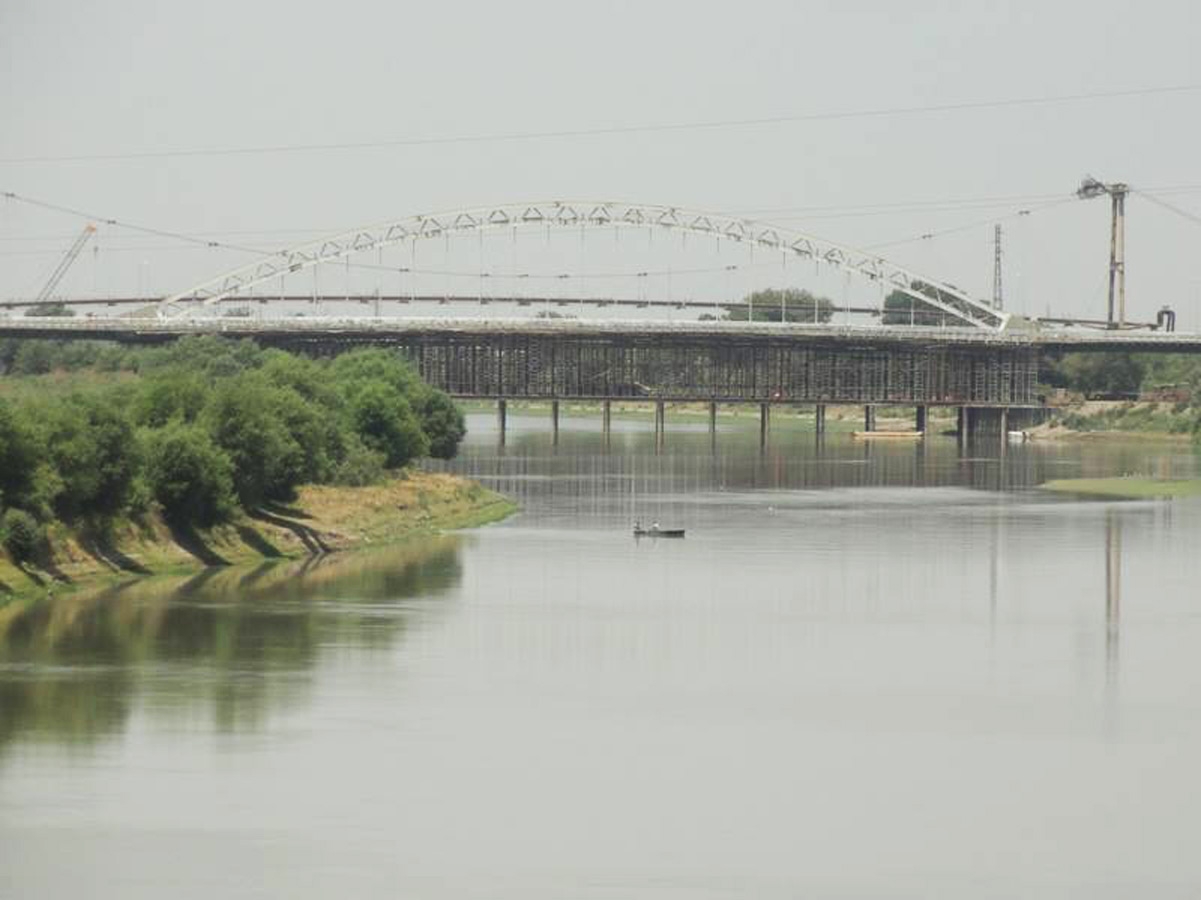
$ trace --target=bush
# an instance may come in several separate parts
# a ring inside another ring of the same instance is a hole
[[[357,435],[352,435],[342,460],[334,473],[334,483],[345,486],[364,486],[376,484],[383,480],[386,471],[384,454],[367,447]]]
[[[352,400],[351,416],[354,429],[365,444],[383,455],[388,468],[398,468],[429,452],[429,441],[410,405],[403,395],[385,383],[375,383],[362,388]]]
[[[43,541],[43,530],[34,517],[25,511],[17,509],[8,509],[0,519],[0,537],[7,552],[16,563],[30,562],[37,554]]]
[[[254,508],[266,500],[285,500],[293,498],[295,486],[302,482],[306,464],[306,454],[286,428],[277,413],[279,405],[277,395],[251,374],[225,380],[217,389],[204,414],[203,421],[216,445],[226,452],[233,466],[234,487],[241,502],[248,508]]]
[[[139,464],[132,425],[111,397],[76,394],[47,410],[48,433],[47,438],[48,456],[61,481],[61,490],[53,500],[55,507],[64,518],[111,515],[123,507]]]
[[[445,393],[427,388],[417,402],[417,411],[422,428],[429,440],[429,455],[443,459],[453,458],[457,452],[459,444],[467,431],[463,414]]]
[[[27,498],[32,490],[35,474],[41,455],[36,438],[27,417],[0,398],[0,492],[11,503],[18,503]]]
[[[236,507],[232,463],[202,427],[177,422],[149,434],[145,456],[147,484],[169,520],[183,524],[211,525],[228,518]]]

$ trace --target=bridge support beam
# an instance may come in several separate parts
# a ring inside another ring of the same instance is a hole
[[[507,402],[504,398],[497,401],[497,423],[499,435],[499,443],[503,446],[506,440],[507,408]]]
[[[819,435],[824,435],[826,430],[826,405],[820,403],[815,405],[814,412],[814,423],[815,433]]]
[[[552,431],[552,440],[554,444],[558,444],[559,438],[560,408],[560,400],[552,400],[551,407]]]
[[[915,430],[924,435],[928,432],[929,407],[922,405],[916,406],[915,423]]]
[[[864,422],[864,432],[874,432],[876,423],[876,411],[874,406],[870,405],[865,405]]]
[[[760,448],[761,450],[766,448],[770,431],[770,424],[771,406],[767,403],[760,403]]]

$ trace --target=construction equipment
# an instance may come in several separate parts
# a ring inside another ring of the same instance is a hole
[[[48,301],[53,292],[96,231],[96,227],[89,223],[78,236],[62,258],[37,296],[35,303],[43,303]]]
[[[1130,189],[1126,183],[1103,183],[1091,176],[1086,176],[1076,193],[1079,198],[1087,199],[1106,194],[1110,196],[1112,208],[1108,295],[1107,328],[1126,328],[1125,305],[1125,200]],[[1115,279],[1117,283],[1118,306],[1117,320],[1115,324]]]

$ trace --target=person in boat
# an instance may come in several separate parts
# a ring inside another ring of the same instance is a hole
[[[659,523],[656,521],[654,521],[650,528],[651,531],[658,532],[660,529]]]

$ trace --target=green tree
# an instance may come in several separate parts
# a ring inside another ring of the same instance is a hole
[[[367,447],[383,454],[388,468],[399,468],[429,452],[429,441],[409,403],[402,394],[387,383],[367,383],[355,394],[351,402],[351,420],[355,430]]]
[[[944,323],[947,315],[939,308],[923,302],[900,290],[895,290],[886,295],[881,323],[885,325],[911,325],[936,326]]]
[[[35,432],[24,414],[0,398],[0,495],[13,505],[24,505],[33,490],[36,470],[43,455]]]
[[[146,379],[139,390],[134,403],[135,418],[139,424],[156,428],[161,427],[172,421],[194,422],[202,411],[210,390],[199,374],[186,372],[172,373],[162,371]]]
[[[53,502],[59,514],[66,518],[81,516],[108,516],[121,509],[125,503],[139,464],[131,421],[110,398],[102,395],[74,394],[46,410],[46,437],[47,455],[62,485]]]
[[[74,310],[61,301],[55,302],[46,302],[34,304],[27,308],[24,314],[27,317],[74,317],[76,314]]]
[[[0,519],[0,537],[6,550],[14,562],[21,563],[31,561],[37,554],[44,539],[43,529],[34,517],[25,511],[16,509],[7,509]]]
[[[54,346],[50,341],[33,340],[22,342],[17,349],[10,367],[10,371],[19,375],[31,375],[46,374],[52,371],[55,365],[55,351]]]
[[[1058,369],[1066,385],[1070,389],[1090,395],[1126,395],[1138,393],[1143,381],[1145,369],[1144,363],[1133,354],[1100,352],[1096,353],[1068,353],[1059,364]]]
[[[728,307],[724,319],[728,321],[747,321],[766,322],[827,323],[832,319],[835,308],[833,301],[824,297],[819,297],[804,289],[788,288],[784,289],[765,289],[752,292],[739,305]]]
[[[427,387],[421,392],[415,403],[415,409],[423,430],[429,440],[429,455],[443,459],[453,458],[456,454],[460,443],[466,432],[465,420],[462,412],[445,393]]]
[[[168,519],[183,524],[210,525],[227,519],[236,508],[232,462],[201,426],[176,421],[149,434],[146,443],[146,478],[154,497],[162,507]]]
[[[226,452],[233,465],[234,488],[242,504],[251,510],[267,500],[286,500],[294,496],[294,489],[302,481],[306,466],[305,453],[276,414],[280,406],[273,391],[259,379],[245,375],[225,380],[218,385],[201,418],[216,445]]]

